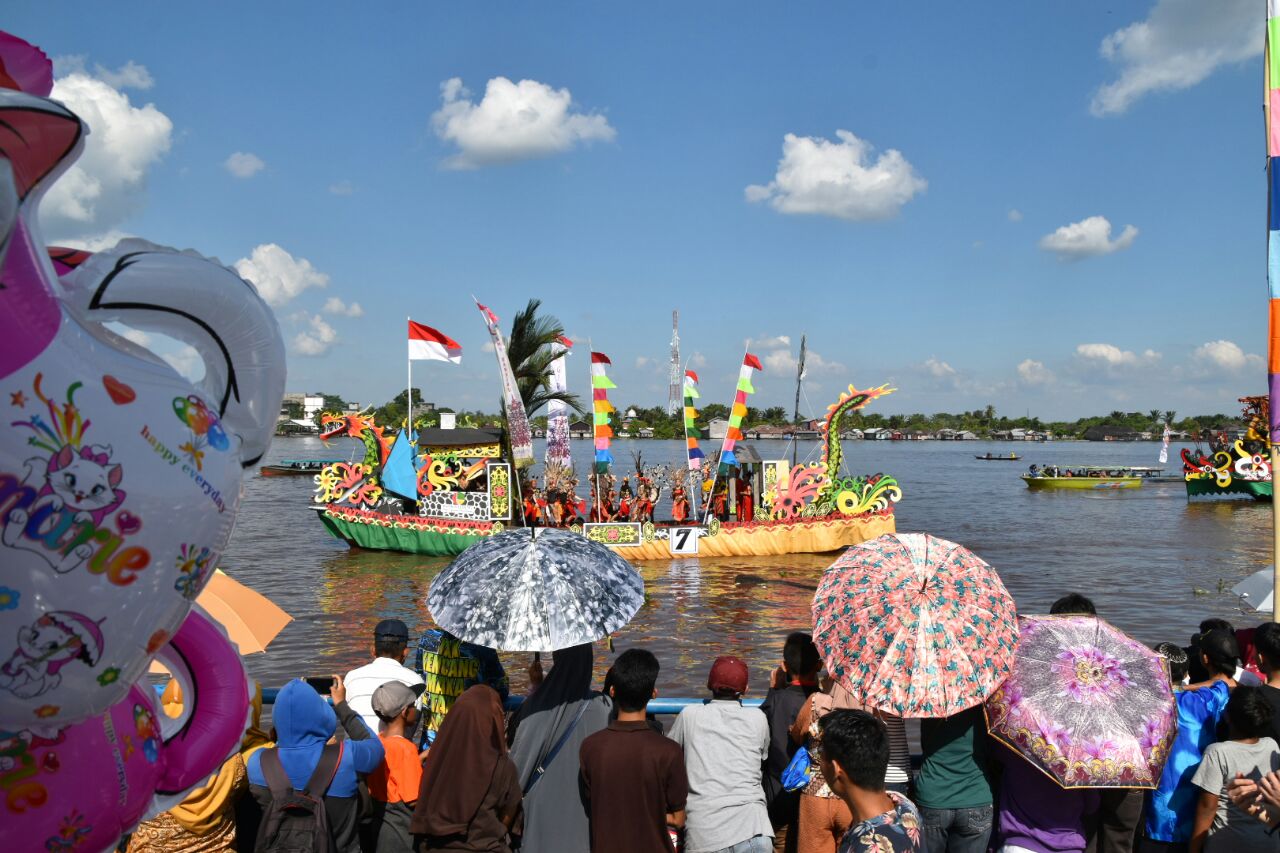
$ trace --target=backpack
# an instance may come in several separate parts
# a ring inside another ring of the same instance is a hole
[[[334,853],[335,849],[328,822],[324,801],[324,796],[341,761],[343,746],[341,742],[325,746],[311,777],[302,791],[294,790],[275,749],[260,750],[261,769],[271,792],[271,802],[262,818],[255,846],[256,853]]]

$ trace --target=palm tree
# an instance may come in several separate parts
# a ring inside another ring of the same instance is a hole
[[[584,411],[577,395],[564,392],[553,392],[550,388],[552,363],[558,355],[557,342],[566,334],[558,318],[548,315],[539,315],[540,299],[531,299],[523,310],[514,317],[506,347],[519,393],[527,414],[531,418],[551,400],[563,401],[579,415]]]
[[[1153,425],[1159,425],[1162,414],[1161,410],[1152,409],[1148,413],[1148,417]]]
[[[1172,428],[1175,419],[1177,414],[1175,410],[1166,410],[1164,414],[1165,423]]]

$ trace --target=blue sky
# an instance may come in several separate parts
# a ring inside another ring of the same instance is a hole
[[[289,389],[329,391],[377,404],[404,388],[405,315],[443,330],[464,345],[463,365],[418,362],[414,376],[428,398],[459,407],[495,408],[499,384],[472,293],[507,322],[528,297],[539,297],[573,336],[612,356],[617,403],[664,403],[670,311],[680,309],[684,352],[700,368],[705,400],[729,399],[746,340],[767,366],[755,385],[760,405],[789,402],[800,334],[813,352],[806,389],[816,410],[845,383],[897,385],[878,411],[950,411],[994,405],[1002,412],[1068,418],[1112,410],[1232,411],[1236,397],[1265,390],[1264,154],[1261,103],[1262,2],[1178,0],[1127,4],[980,4],[649,4],[642,9],[598,4],[341,4],[57,4],[9,0],[0,24],[56,57],[59,95],[92,125],[81,167],[51,191],[42,208],[46,239],[98,247],[130,234],[235,263],[273,302],[289,347]],[[569,370],[583,392],[588,371],[584,345]],[[511,113],[538,118],[514,129]]]

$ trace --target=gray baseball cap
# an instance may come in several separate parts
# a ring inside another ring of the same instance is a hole
[[[371,705],[374,712],[380,719],[391,720],[397,717],[408,707],[416,702],[418,698],[424,691],[425,685],[419,684],[410,686],[398,681],[389,681],[376,688],[371,697]]]

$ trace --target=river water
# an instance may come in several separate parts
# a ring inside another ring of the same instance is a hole
[[[1221,616],[1242,627],[1263,621],[1228,591],[1235,582],[1269,564],[1270,505],[1246,500],[1187,501],[1182,483],[1149,483],[1138,489],[1102,493],[1029,490],[1019,478],[1029,463],[1063,465],[1156,465],[1157,443],[860,442],[845,442],[846,470],[856,474],[886,472],[899,479],[904,494],[896,509],[898,531],[925,531],[964,544],[996,568],[1023,613],[1043,612],[1064,591],[1081,591],[1094,599],[1100,615],[1147,643],[1169,640],[1184,645],[1202,617]],[[425,603],[428,585],[448,560],[393,553],[354,551],[329,535],[309,508],[312,483],[308,477],[264,477],[248,474],[236,529],[221,564],[227,572],[273,599],[295,618],[265,653],[246,658],[247,669],[266,686],[278,686],[292,676],[339,673],[369,660],[372,628],[381,618],[401,618],[414,633],[433,625]],[[648,600],[632,622],[615,636],[616,651],[643,645],[656,653],[663,666],[658,688],[663,695],[702,696],[709,665],[717,654],[734,653],[752,665],[752,693],[761,694],[788,631],[809,629],[812,591],[832,555],[795,555],[781,558],[689,559],[640,563]],[[266,459],[360,456],[359,446],[349,439],[324,444],[312,437],[276,439]],[[616,441],[616,472],[632,468],[631,451],[641,451],[646,465],[682,460],[683,442]],[[505,655],[515,689],[524,685],[527,656]],[[764,459],[789,457],[786,442],[752,442]],[[1020,462],[978,462],[973,455],[1014,451],[1026,457]],[[590,442],[576,441],[573,450],[580,471],[588,466]],[[601,673],[613,656],[597,646],[597,668]],[[1170,473],[1180,469],[1177,445],[1170,448]],[[801,444],[801,459],[817,446]]]

